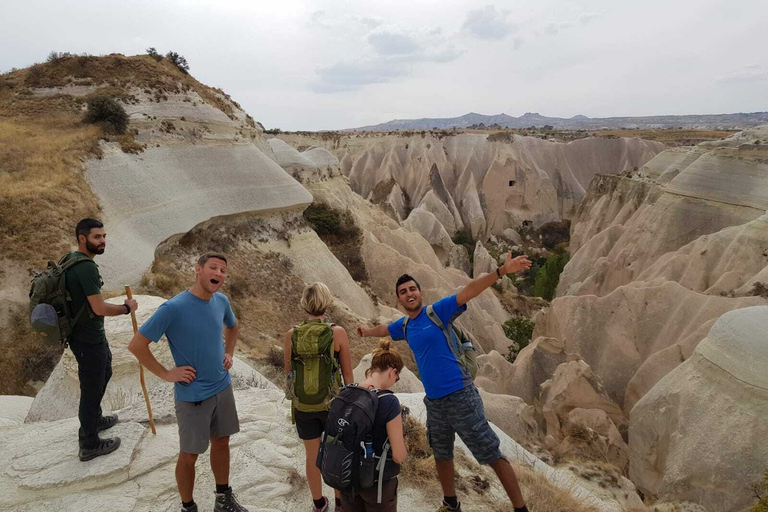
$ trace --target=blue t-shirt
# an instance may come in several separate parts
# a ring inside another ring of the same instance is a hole
[[[175,382],[175,399],[184,402],[198,402],[211,397],[227,388],[231,383],[229,372],[223,368],[225,349],[223,335],[223,327],[233,328],[237,323],[228,298],[222,293],[214,293],[210,300],[201,299],[186,290],[162,304],[149,320],[142,325],[138,332],[155,343],[165,334],[176,366],[192,366],[196,371],[196,379],[189,383]]]
[[[414,354],[427,397],[431,399],[435,399],[444,397],[467,386],[470,382],[462,371],[459,363],[448,345],[443,331],[432,322],[427,315],[425,306],[417,317],[409,320],[407,328],[407,342]],[[455,294],[444,298],[433,304],[434,311],[446,326],[466,310],[466,304],[460,308]],[[404,317],[387,325],[392,340],[400,340],[405,339],[403,328]]]

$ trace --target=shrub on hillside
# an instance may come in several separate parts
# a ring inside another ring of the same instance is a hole
[[[751,295],[755,296],[759,296],[764,298],[768,298],[768,286],[760,282],[755,282],[751,291]]]
[[[96,97],[88,100],[87,105],[87,111],[84,120],[85,122],[100,125],[104,131],[108,133],[121,134],[125,133],[129,122],[129,117],[124,108],[115,99],[107,97]]]
[[[162,60],[163,56],[157,52],[156,48],[152,47],[149,47],[146,51],[147,55],[148,55],[158,62]]]
[[[546,263],[539,270],[536,276],[533,292],[534,296],[537,296],[549,301],[553,300],[560,276],[569,259],[569,255],[565,252],[560,254],[556,254],[547,259]]]
[[[173,51],[169,51],[165,57],[179,69],[182,73],[188,74],[190,67],[186,59],[181,55]]]
[[[510,363],[514,362],[519,352],[529,344],[531,340],[535,324],[526,318],[522,317],[514,317],[503,324],[503,330],[508,339],[512,340],[514,343],[509,346],[506,358]]]

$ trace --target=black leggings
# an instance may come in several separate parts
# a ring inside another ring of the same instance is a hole
[[[105,393],[107,385],[112,375],[112,354],[107,341],[95,344],[91,344],[79,342],[70,343],[70,347],[75,356],[78,363],[78,374],[80,383],[79,422],[80,420],[79,441],[81,448],[92,448],[97,447],[100,441],[97,428],[98,422],[102,415],[101,402]]]

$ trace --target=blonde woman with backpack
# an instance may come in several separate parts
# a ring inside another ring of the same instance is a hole
[[[322,493],[322,482],[320,470],[315,464],[331,401],[340,391],[342,376],[345,385],[353,383],[353,375],[348,336],[343,328],[327,321],[325,314],[334,301],[331,292],[325,284],[319,282],[305,287],[300,304],[309,317],[286,333],[284,348],[284,363],[287,380],[288,394],[292,399],[292,417],[298,433],[304,444],[306,456],[306,475],[313,500],[311,512],[330,512],[329,503]],[[337,493],[335,511],[341,512],[341,503]]]

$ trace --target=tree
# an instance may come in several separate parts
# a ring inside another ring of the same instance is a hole
[[[190,67],[186,59],[181,55],[176,52],[170,51],[164,56],[177,67],[182,73],[188,74]]]
[[[529,344],[531,340],[534,328],[534,323],[523,317],[514,317],[503,324],[503,330],[508,339],[512,340],[514,343],[508,347],[508,351],[506,358],[510,363],[514,362],[519,352]]]
[[[149,47],[146,51],[147,54],[154,59],[159,62],[163,59],[162,55],[158,53],[155,47]]]
[[[534,295],[550,301],[553,299],[559,280],[560,275],[569,259],[569,255],[565,252],[560,254],[556,254],[547,259],[546,263],[540,268],[536,276],[533,293]]]
[[[99,124],[105,132],[110,133],[121,134],[125,133],[129,123],[129,117],[124,108],[117,101],[112,98],[106,97],[96,97],[88,100],[87,105],[87,111],[84,120],[86,123]]]

